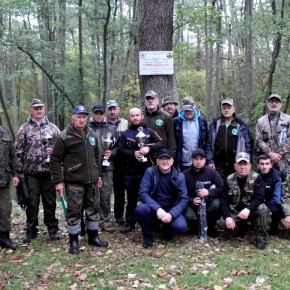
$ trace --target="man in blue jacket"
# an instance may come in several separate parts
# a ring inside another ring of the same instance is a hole
[[[201,114],[199,110],[195,105],[192,97],[187,97],[182,101],[183,105],[178,117],[174,117],[173,121],[177,146],[177,151],[175,161],[175,165],[182,171],[191,167],[191,155],[194,150],[199,148],[204,149],[206,139],[207,131],[207,121],[205,116]]]
[[[143,235],[143,248],[151,248],[153,244],[152,227],[152,223],[161,223],[163,232],[163,238],[166,240],[172,240],[171,231],[181,234],[185,233],[187,226],[186,221],[182,213],[188,202],[187,192],[184,175],[174,168],[173,165],[174,160],[172,152],[167,149],[161,149],[157,155],[157,165],[147,169],[142,180],[139,192],[139,198],[142,203],[137,206],[136,211],[137,220],[142,229]]]
[[[217,170],[224,180],[226,180],[227,176],[235,172],[234,166],[236,153],[245,152],[252,156],[253,144],[253,139],[247,125],[239,118],[235,114],[235,108],[233,99],[227,98],[221,102],[221,116],[213,120],[213,121],[210,125],[205,149],[207,162],[208,166]]]

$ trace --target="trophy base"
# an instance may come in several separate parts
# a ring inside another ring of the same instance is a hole
[[[144,157],[144,156],[137,161],[141,162],[147,162],[147,157]]]
[[[102,166],[106,167],[110,166],[110,162],[107,160],[103,160],[102,165]]]

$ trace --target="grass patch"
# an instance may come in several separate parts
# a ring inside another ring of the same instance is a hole
[[[113,233],[100,233],[101,237],[107,240],[111,246],[107,248],[94,248],[88,245],[86,236],[79,241],[82,249],[79,255],[69,255],[68,250],[68,238],[65,228],[65,224],[60,205],[58,205],[58,214],[63,235],[61,240],[54,242],[50,241],[41,220],[38,238],[32,241],[29,246],[23,246],[21,241],[24,236],[25,213],[18,210],[14,204],[13,217],[13,238],[18,244],[18,250],[14,252],[6,249],[0,249],[0,289],[117,289],[121,290],[134,289],[221,289],[225,288],[238,290],[243,289],[290,289],[290,245],[288,233],[284,233],[283,236],[270,238],[267,248],[263,251],[257,250],[254,245],[254,236],[250,235],[244,240],[238,240],[224,232],[219,239],[210,239],[208,244],[199,243],[196,236],[175,236],[173,241],[165,245],[156,234],[153,248],[149,250],[143,249],[141,231],[135,232],[124,235],[117,231]]]

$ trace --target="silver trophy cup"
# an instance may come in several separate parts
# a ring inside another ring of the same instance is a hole
[[[115,143],[113,139],[112,140],[112,135],[109,131],[106,136],[106,138],[102,138],[101,140],[102,146],[104,151],[109,150],[114,144]],[[103,166],[107,167],[110,166],[109,158],[104,156],[103,158],[102,165]]]
[[[50,143],[53,137],[51,134],[51,132],[49,128],[46,128],[45,130],[45,134],[43,138],[43,141],[46,147],[46,148],[50,148]],[[50,155],[47,155],[45,161],[46,163],[50,163]]]
[[[147,137],[145,133],[144,135],[143,128],[144,127],[140,127],[136,130],[139,132],[136,136],[136,138],[137,138],[139,142],[138,145],[140,149],[144,147],[145,145],[145,141]],[[141,162],[147,162],[147,157],[144,156],[137,161]]]

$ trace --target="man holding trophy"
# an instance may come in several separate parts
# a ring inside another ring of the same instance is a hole
[[[121,157],[127,160],[127,167],[125,181],[125,185],[127,193],[126,220],[126,222],[121,232],[126,233],[132,231],[135,227],[136,219],[135,210],[137,203],[140,184],[145,171],[149,167],[154,164],[151,154],[158,151],[166,146],[165,142],[152,130],[148,128],[143,122],[144,116],[139,108],[132,108],[129,112],[129,120],[130,124],[129,129],[124,132],[119,139],[118,146],[118,151]]]
[[[97,135],[99,144],[100,152],[100,156],[102,167],[102,173],[103,185],[100,189],[100,204],[98,205],[100,213],[100,217],[99,224],[100,228],[104,231],[111,232],[115,230],[115,228],[111,226],[110,220],[111,204],[111,198],[113,186],[113,177],[114,163],[113,159],[115,158],[117,149],[115,146],[115,141],[114,130],[111,124],[107,123],[105,119],[105,107],[97,104],[92,109],[92,117],[89,123],[89,127],[93,129]]]
[[[50,239],[55,240],[61,239],[58,233],[58,221],[55,216],[56,204],[56,193],[54,185],[52,184],[50,170],[49,166],[50,162],[50,157],[56,139],[60,132],[57,126],[50,122],[45,114],[45,105],[40,99],[33,99],[30,104],[29,109],[29,120],[21,126],[18,131],[16,141],[16,151],[18,159],[22,166],[28,185],[30,195],[26,211],[26,236],[22,242],[28,243],[37,237],[38,229],[38,217],[40,198],[42,200],[44,212],[44,222],[47,227]]]

